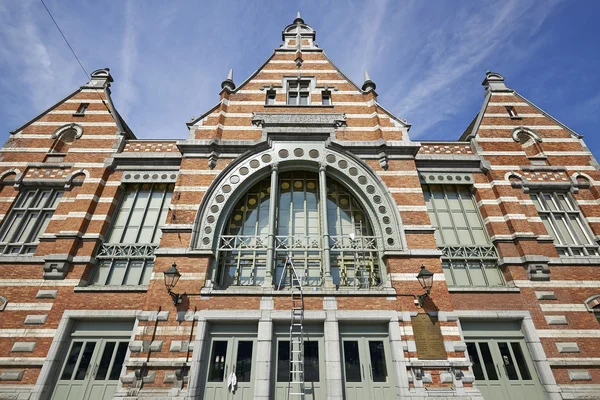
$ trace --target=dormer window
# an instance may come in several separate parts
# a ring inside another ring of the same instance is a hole
[[[78,108],[75,114],[73,115],[79,116],[83,116],[89,106],[89,103],[81,103]]]
[[[287,89],[287,105],[309,105],[310,89],[310,81],[306,80],[296,80],[294,81],[289,81]]]
[[[510,117],[513,118],[517,119],[520,118],[516,110],[513,106],[506,106],[506,109]]]

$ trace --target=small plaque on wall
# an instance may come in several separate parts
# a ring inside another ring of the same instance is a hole
[[[411,318],[414,338],[419,359],[447,359],[447,354],[445,350],[444,343],[439,322],[437,318],[424,313],[423,313]]]

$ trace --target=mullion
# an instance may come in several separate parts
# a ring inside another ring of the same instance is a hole
[[[465,220],[466,227],[472,241],[473,245],[476,245],[476,241],[473,232],[473,230],[469,222],[466,211],[464,208],[463,199],[462,194],[457,185],[453,185],[453,188],[456,190],[457,198],[461,212]],[[475,212],[477,212],[478,207],[471,194],[468,200],[473,203]],[[458,229],[457,231],[457,237],[458,235]]]
[[[138,188],[137,186],[132,204],[129,210],[126,222],[124,226],[123,232],[121,233],[121,237],[118,242],[122,244],[126,234],[129,228],[130,221],[137,202],[138,195],[140,191],[142,186],[141,184],[137,184]],[[127,188],[125,188],[124,196],[122,202],[124,202],[127,195]]]
[[[441,241],[443,245],[446,245],[447,243],[445,239],[443,231],[441,228],[441,221],[439,217],[439,214],[434,195],[434,192],[430,185],[426,185],[429,192],[430,199],[437,224],[437,229],[439,233]],[[443,196],[443,191],[442,194]]]
[[[446,208],[448,212],[449,219],[453,229],[455,236],[457,245],[460,245],[459,240],[458,230],[457,230],[452,213],[452,209],[450,208],[450,204],[448,200],[448,191],[446,187],[448,185],[441,185],[445,204],[446,204]]]
[[[152,196],[155,190],[155,184],[151,184],[150,186],[150,190],[148,192],[148,199],[146,204],[144,210],[141,220],[139,224],[138,231],[136,235],[135,243],[139,243],[141,233],[142,233],[144,225],[147,215],[150,204],[152,200]],[[140,186],[140,191],[142,190],[143,186]],[[132,210],[132,215],[133,213],[133,208]]]
[[[151,240],[152,243],[155,243],[155,237],[160,223],[160,219],[162,215],[162,212],[167,195],[168,189],[168,185],[165,185],[165,189],[162,193],[162,197],[161,199],[160,206],[158,209],[156,219],[154,224],[154,228],[152,233]]]

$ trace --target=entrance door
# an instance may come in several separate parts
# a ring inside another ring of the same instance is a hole
[[[323,345],[322,340],[304,340],[304,399],[309,400],[317,400],[325,398],[325,392],[323,382],[325,381],[323,360],[321,356],[323,352]],[[281,338],[277,340],[276,355],[275,400],[285,400],[298,398],[298,396],[288,396],[288,388],[290,380],[290,340]],[[300,393],[299,385],[292,384],[290,393]]]
[[[255,340],[251,337],[245,338],[223,337],[213,336],[210,347],[209,359],[204,398],[206,399],[225,400],[229,399],[250,400],[253,398],[254,386],[253,387],[254,375],[254,356]],[[233,376],[234,373],[237,380],[237,385],[230,384]]]
[[[527,353],[524,341],[516,339],[489,339],[484,341],[467,341],[467,348],[470,358],[473,363],[473,370],[475,377],[475,385],[483,393],[485,400],[506,399],[526,399],[531,400],[544,398],[530,358]]]
[[[486,400],[507,399],[515,399],[540,400],[544,398],[543,390],[540,384],[532,361],[527,349],[521,329],[521,321],[483,321],[461,321],[461,325],[475,377],[475,385],[482,393]]]
[[[391,369],[391,360],[389,346],[387,338],[375,337],[370,337],[361,337],[343,338],[342,343],[343,363],[346,399],[351,400],[376,399],[381,400],[394,398],[395,394],[393,389],[390,375]]]
[[[60,400],[107,400],[112,398],[118,384],[128,347],[129,337],[120,339],[119,338],[75,337],[71,341],[70,347],[60,373],[53,395],[53,399]]]

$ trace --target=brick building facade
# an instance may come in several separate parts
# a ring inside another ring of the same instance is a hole
[[[600,397],[600,327],[595,313],[600,310],[600,219],[599,166],[580,136],[505,85],[503,76],[488,71],[484,80],[485,100],[473,121],[457,141],[413,142],[408,135],[410,125],[378,104],[375,84],[367,75],[361,88],[345,76],[315,43],[315,31],[298,16],[282,33],[283,43],[251,77],[236,86],[231,73],[223,83],[218,104],[187,124],[190,134],[186,140],[138,140],[113,106],[110,95],[112,79],[108,69],[94,71],[89,82],[13,132],[0,153],[0,399],[288,398],[290,356],[291,287],[287,261],[291,260],[303,286],[303,392],[310,399],[425,398],[531,398],[566,399]],[[422,264],[435,275],[427,297],[416,276]],[[169,294],[163,275],[174,263],[181,277]]]

